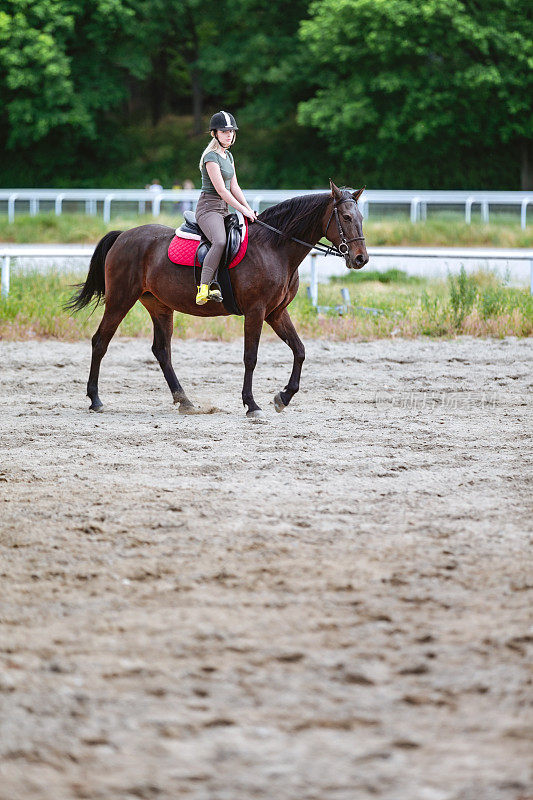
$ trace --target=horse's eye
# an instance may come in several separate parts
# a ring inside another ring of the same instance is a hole
[[[348,215],[343,215],[343,218],[348,221],[352,218]]]

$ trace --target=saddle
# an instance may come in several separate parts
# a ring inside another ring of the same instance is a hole
[[[229,271],[241,261],[246,253],[248,241],[248,223],[240,213],[236,212],[225,216],[226,242],[226,247],[215,277],[221,288],[224,306],[229,313],[243,315],[234,298]],[[195,267],[202,265],[211,244],[196,222],[195,215],[193,211],[184,211],[185,222],[176,231],[168,249],[168,259],[178,265]]]
[[[241,223],[237,213],[231,213],[224,218],[226,234],[226,247],[219,268],[224,267],[228,268],[239,251],[242,241],[242,232]],[[201,266],[211,246],[211,242],[207,238],[196,221],[194,212],[185,210],[184,215],[185,220],[180,228],[175,231],[178,236],[184,233],[197,235],[200,240],[200,244],[196,252],[196,261]]]

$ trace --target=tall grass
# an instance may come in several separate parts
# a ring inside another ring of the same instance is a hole
[[[433,213],[425,222],[412,223],[408,220],[398,218],[375,220],[370,217],[365,223],[365,234],[372,246],[406,246],[419,245],[468,247],[469,246],[503,247],[508,248],[528,248],[533,246],[533,225],[529,225],[524,231],[520,227],[518,218],[507,214],[492,215],[490,223],[484,223],[476,219],[469,225],[464,222],[464,217],[450,212]]]
[[[427,221],[414,224],[402,218],[375,219],[371,216],[363,225],[368,244],[375,246],[405,246],[409,245],[523,247],[533,247],[533,226],[529,225],[523,232],[517,219],[509,215],[493,215],[488,225],[477,221],[468,226],[460,215],[442,212],[429,217]],[[32,217],[25,215],[16,216],[14,223],[9,224],[5,217],[0,218],[0,241],[27,243],[96,243],[108,230],[133,228],[139,225],[156,222],[176,228],[182,221],[181,213],[171,214],[166,212],[155,218],[149,214],[113,217],[109,224],[104,223],[102,217],[79,214],[64,214],[57,216],[52,213],[42,214]]]
[[[383,274],[366,273],[366,280],[335,280],[319,287],[319,303],[333,310],[318,314],[309,301],[303,285],[289,310],[302,336],[338,339],[370,339],[392,336],[414,337],[418,336],[453,337],[459,334],[500,337],[511,335],[523,337],[533,335],[533,300],[527,289],[511,288],[494,273],[483,271],[467,275],[463,269],[457,277],[449,276],[447,280],[412,279],[400,270],[389,271],[388,281],[382,280]],[[102,306],[92,312],[88,309],[70,317],[62,307],[72,293],[74,284],[86,278],[85,274],[52,272],[42,274],[37,272],[21,273],[15,270],[12,276],[11,291],[8,298],[0,300],[0,339],[20,339],[38,337],[51,337],[68,340],[89,338],[97,328],[103,312]],[[235,317],[204,319],[175,313],[174,335],[179,338],[231,340],[242,336],[242,318]],[[120,325],[118,336],[152,336],[151,318],[138,302]],[[334,308],[342,303],[339,288],[350,288],[352,306],[341,309],[342,315]],[[269,327],[265,324],[265,334],[273,336]]]
[[[32,217],[27,215],[17,216],[12,224],[8,223],[6,218],[0,218],[0,241],[14,243],[85,243],[90,244],[95,243],[110,230],[133,228],[143,224],[158,223],[176,228],[184,220],[180,214],[173,215],[162,214],[156,219],[151,215],[147,214],[140,216],[122,216],[113,218],[109,224],[105,223],[101,216],[94,216],[79,214],[63,214],[57,217],[53,212]]]
[[[446,280],[415,278],[408,276],[400,270],[392,270],[377,277],[367,272],[368,282],[364,278],[364,271],[356,274],[362,277],[349,283],[352,305],[339,320],[335,306],[340,303],[339,287],[349,285],[347,280],[337,279],[320,290],[319,303],[333,308],[317,321],[322,334],[332,335],[337,338],[395,336],[411,337],[421,335],[436,337],[453,337],[460,334],[500,337],[511,335],[523,337],[533,335],[533,299],[528,289],[511,287],[495,271],[479,270],[468,275],[463,266],[458,276],[448,275]],[[389,282],[382,281],[383,277],[394,278]]]

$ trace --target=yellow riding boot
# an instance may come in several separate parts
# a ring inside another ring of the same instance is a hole
[[[209,299],[209,288],[208,284],[202,284],[198,287],[198,291],[196,297],[196,304],[203,305],[207,303]]]

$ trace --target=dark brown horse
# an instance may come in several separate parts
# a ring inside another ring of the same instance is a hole
[[[252,380],[263,322],[267,321],[279,337],[291,348],[294,358],[292,372],[287,385],[274,399],[275,409],[282,412],[298,389],[305,350],[286,309],[297,293],[299,282],[298,267],[313,246],[324,236],[343,253],[348,268],[360,269],[369,261],[362,232],[362,216],[356,203],[363,190],[352,192],[337,187],[331,180],[331,192],[300,196],[280,203],[262,212],[258,219],[283,231],[283,236],[256,222],[250,226],[247,252],[241,263],[230,272],[235,298],[244,315],[244,360],[245,370],[242,397],[249,418],[264,417],[252,394]],[[174,371],[171,360],[171,342],[174,310],[191,315],[210,317],[228,315],[223,306],[212,301],[201,307],[195,304],[195,276],[192,267],[176,266],[168,259],[167,250],[174,233],[173,229],[159,224],[147,224],[123,232],[113,231],[106,234],[98,244],[92,257],[87,279],[68,306],[75,311],[87,306],[95,295],[98,301],[105,297],[105,310],[99,327],[92,339],[92,359],[87,389],[92,411],[101,411],[103,406],[98,394],[98,380],[101,361],[121,321],[138,299],[146,307],[153,321],[154,333],[152,349],[181,413],[194,413],[194,406],[187,397]],[[296,242],[291,237],[303,240],[306,244]]]

